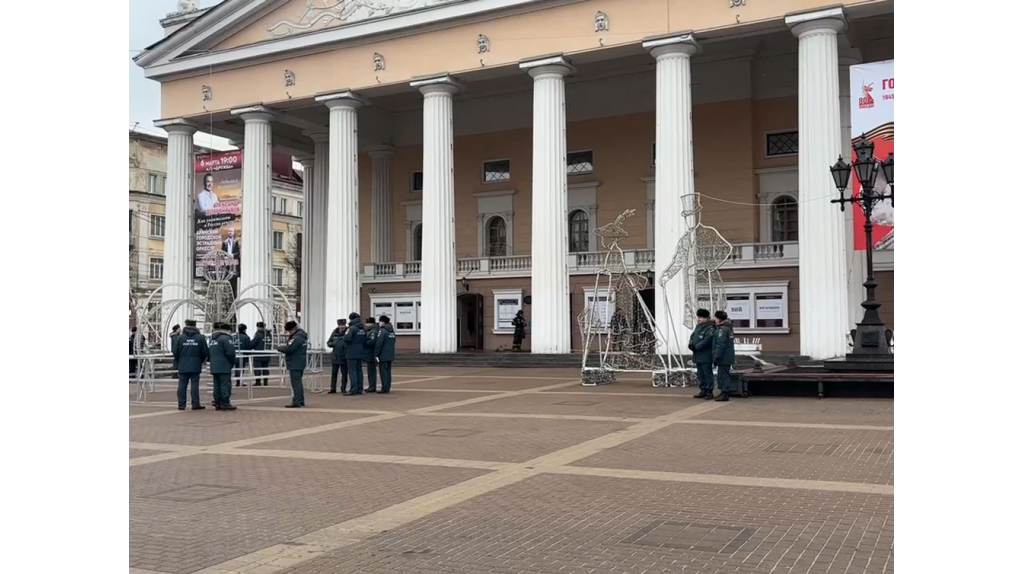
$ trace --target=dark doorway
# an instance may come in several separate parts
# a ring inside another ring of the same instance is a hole
[[[478,293],[463,293],[457,297],[457,338],[459,350],[483,350],[483,296]]]
[[[655,304],[656,300],[655,295],[655,289],[651,288],[638,291],[638,296],[639,298],[647,308],[652,317],[656,316],[655,308],[656,310]],[[634,314],[633,323],[635,325],[640,324],[640,321],[644,318],[642,309],[636,305]]]

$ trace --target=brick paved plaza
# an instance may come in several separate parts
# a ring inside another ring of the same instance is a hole
[[[284,409],[289,390],[276,386],[255,389],[255,402],[237,401],[237,412],[177,411],[172,387],[160,385],[143,405],[130,405],[130,572],[137,574],[410,573],[767,573],[893,573],[894,504],[893,399],[748,398],[721,403],[693,400],[693,389],[655,389],[641,374],[601,388],[581,387],[573,370],[431,368],[397,369],[392,394],[355,397],[308,393],[306,409]]]

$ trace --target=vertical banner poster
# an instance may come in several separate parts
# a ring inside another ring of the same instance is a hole
[[[894,60],[850,66],[851,138],[851,149],[863,134],[874,143],[874,156],[883,162],[890,153],[894,153]],[[894,249],[894,208],[888,200],[877,204],[872,213],[874,250]],[[866,250],[867,244],[864,229],[865,218],[862,210],[854,208],[854,244],[856,250]],[[888,187],[880,169],[875,185],[875,192],[888,193]],[[854,196],[858,196],[861,190],[855,174],[851,174],[851,184]],[[851,157],[856,158],[851,150]]]
[[[203,277],[202,258],[211,251],[223,250],[233,258],[235,267],[235,282],[240,271],[241,231],[242,181],[242,151],[229,151],[196,155],[195,163],[195,250],[195,278]]]

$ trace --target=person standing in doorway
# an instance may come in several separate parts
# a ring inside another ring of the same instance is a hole
[[[379,317],[379,330],[376,338],[374,351],[375,356],[374,360],[377,364],[380,372],[381,385],[380,394],[389,394],[392,382],[392,365],[395,358],[396,335],[390,323],[390,318],[384,314]]]
[[[237,409],[230,403],[231,387],[231,374],[235,364],[236,354],[230,331],[230,326],[224,323],[219,322],[214,324],[214,331],[209,345],[210,370],[213,380],[213,402],[216,411],[232,411]]]
[[[192,410],[202,410],[206,408],[200,404],[199,380],[203,365],[209,359],[209,348],[205,337],[197,330],[195,320],[185,320],[185,326],[173,349],[173,355],[178,367],[178,385],[177,394],[178,410],[185,410],[186,404],[186,391],[191,384],[191,398]]]
[[[377,393],[377,364],[375,350],[376,339],[380,330],[378,325],[373,319],[373,314],[369,315],[370,322],[366,326],[366,340],[364,360],[366,364],[367,377],[366,386],[366,393]]]
[[[731,323],[726,312],[722,310],[717,310],[714,315],[716,326],[713,360],[717,367],[718,384],[720,393],[715,401],[728,401],[732,388],[730,370],[735,361],[734,334]]]
[[[513,342],[512,351],[522,351],[522,346],[525,336],[526,321],[523,315],[523,311],[519,309],[512,321],[512,325],[514,330],[513,337]]]
[[[285,408],[297,408],[304,407],[304,389],[302,379],[307,361],[307,334],[299,327],[295,321],[288,321],[285,325],[285,329],[289,336],[287,344],[279,346],[277,350],[285,355],[286,368],[289,372],[292,391],[292,402]]]
[[[713,368],[715,334],[716,330],[709,311],[705,309],[698,309],[696,313],[698,323],[691,334],[688,347],[693,354],[693,360],[696,366],[696,373],[700,391],[693,398],[712,399],[715,384]]]
[[[342,376],[341,387],[341,393],[345,394],[348,383],[348,370],[346,360],[346,344],[344,341],[344,336],[347,329],[347,320],[342,318],[337,320],[337,326],[328,337],[327,346],[332,349],[331,358],[332,364],[330,389],[328,394],[333,394],[337,393],[337,382],[339,370]]]
[[[363,391],[363,384],[362,361],[366,354],[366,334],[361,317],[358,313],[353,312],[349,314],[348,328],[343,338],[346,348],[346,358],[350,383],[350,389],[348,393],[342,395],[361,395]]]
[[[258,354],[249,359],[253,361],[255,379],[253,383],[254,386],[268,386],[270,356],[266,354]],[[251,340],[251,345],[250,349],[254,351],[262,352],[267,350],[267,332],[263,321],[256,323],[257,331]]]

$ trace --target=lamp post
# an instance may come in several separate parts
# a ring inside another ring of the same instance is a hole
[[[830,201],[838,204],[845,212],[845,204],[850,203],[859,206],[865,217],[864,229],[866,241],[866,279],[863,285],[866,290],[866,299],[860,304],[864,309],[864,316],[853,331],[854,344],[852,353],[847,355],[847,360],[857,361],[893,363],[893,357],[889,350],[887,330],[877,311],[881,305],[876,298],[877,283],[874,277],[873,258],[873,226],[871,215],[875,206],[888,199],[894,206],[894,182],[893,171],[894,157],[891,152],[883,162],[874,157],[874,144],[863,134],[854,147],[855,159],[852,165],[846,163],[841,156],[830,169],[840,197]],[[855,197],[845,195],[850,179],[851,171],[855,172],[862,191]],[[876,191],[875,184],[880,171],[889,188],[888,193]]]

